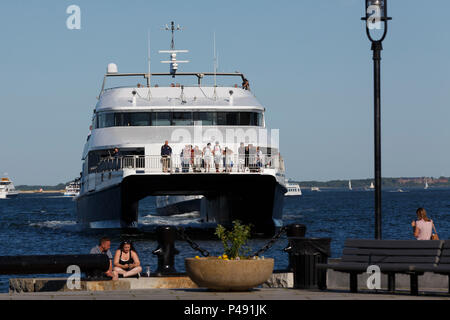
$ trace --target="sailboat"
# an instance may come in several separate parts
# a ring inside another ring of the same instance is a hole
[[[373,182],[371,182],[371,184],[369,188],[371,190],[375,189]]]
[[[351,180],[349,180],[349,182],[348,187],[351,192],[352,189]]]
[[[425,187],[424,188],[425,190],[429,188],[429,186],[427,181],[425,178]]]

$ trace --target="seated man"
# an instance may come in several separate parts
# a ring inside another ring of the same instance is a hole
[[[109,279],[116,280],[118,279],[118,274],[112,270],[112,255],[110,251],[111,243],[110,239],[106,237],[102,237],[104,238],[101,238],[98,245],[91,249],[90,254],[103,254],[107,255],[110,261],[110,265],[109,268],[102,276]]]

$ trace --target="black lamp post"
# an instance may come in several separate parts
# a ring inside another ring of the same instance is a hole
[[[371,48],[373,52],[374,70],[374,141],[375,179],[375,239],[381,240],[382,236],[381,219],[381,186],[382,182],[381,177],[381,135],[380,84],[380,66],[382,46],[382,42],[386,36],[387,32],[388,22],[391,18],[387,16],[387,0],[365,0],[366,8],[366,15],[361,19],[366,21],[366,32],[368,37],[372,44]]]

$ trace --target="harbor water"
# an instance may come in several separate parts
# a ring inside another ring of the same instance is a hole
[[[152,253],[158,246],[152,231],[158,226],[171,224],[178,227],[193,228],[203,228],[198,213],[193,213],[169,217],[156,217],[155,198],[151,197],[142,200],[139,205],[140,217],[140,232],[131,234],[115,230],[80,230],[76,224],[75,213],[75,201],[59,194],[21,194],[16,199],[0,200],[0,255],[84,254],[97,244],[99,238],[105,235],[110,237],[112,241],[111,250],[113,254],[122,239],[131,239],[137,249],[144,271],[148,265],[153,272],[157,267],[157,258]],[[300,223],[307,226],[306,237],[331,237],[332,257],[340,257],[342,250],[345,239],[350,238],[370,239],[374,237],[374,194],[370,191],[326,190],[315,192],[304,190],[301,197],[286,197],[283,224]],[[450,232],[450,189],[431,189],[426,190],[420,189],[405,189],[401,192],[394,190],[384,190],[382,196],[383,206],[382,239],[413,239],[411,223],[415,218],[415,212],[418,207],[425,207],[430,218],[434,220],[440,239],[448,239]],[[263,256],[275,258],[275,270],[287,269],[289,256],[282,250],[287,246],[287,238],[283,235]],[[181,252],[176,257],[176,269],[180,272],[184,272],[184,258],[201,255],[183,241],[177,241],[176,248]],[[214,238],[208,239],[192,239],[213,255],[223,254],[221,242]],[[251,252],[255,252],[267,243],[269,239],[254,239],[250,241]],[[0,280],[0,292],[8,292],[8,278],[28,276],[17,276],[1,275]]]

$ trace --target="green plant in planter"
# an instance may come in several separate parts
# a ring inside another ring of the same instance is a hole
[[[246,245],[250,237],[251,225],[244,225],[238,220],[233,221],[233,222],[233,227],[231,231],[226,230],[226,228],[221,225],[218,225],[215,233],[222,242],[224,249],[224,259],[229,259],[233,260],[237,258],[241,259],[246,258],[245,255],[249,253],[251,249]]]

